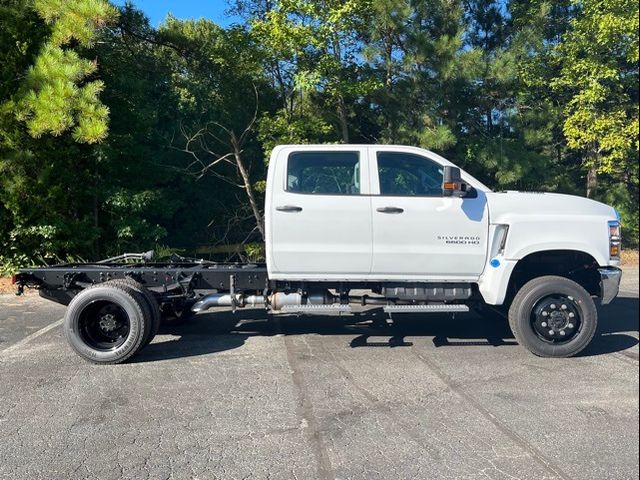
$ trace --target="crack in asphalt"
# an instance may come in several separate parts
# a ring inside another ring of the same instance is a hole
[[[423,363],[453,392],[469,403],[477,411],[500,431],[531,456],[537,463],[556,476],[563,480],[571,480],[571,477],[567,474],[549,458],[511,429],[477,401],[467,392],[459,386],[433,362],[428,359],[413,349],[411,349],[412,353]]]
[[[280,319],[274,315],[273,319],[276,333],[282,336],[286,351],[286,356],[291,372],[291,376],[297,395],[297,409],[296,413],[312,447],[315,458],[318,478],[322,480],[334,480],[335,478],[325,443],[324,435],[314,414],[311,399],[306,389],[299,364],[295,346],[290,338],[283,331]]]

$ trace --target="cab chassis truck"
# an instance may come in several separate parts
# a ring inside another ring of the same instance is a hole
[[[42,297],[68,306],[63,326],[68,343],[79,355],[92,362],[110,364],[123,362],[147,345],[156,335],[163,315],[185,316],[223,306],[233,309],[259,307],[274,313],[308,314],[349,313],[353,304],[381,308],[389,314],[404,313],[423,314],[493,310],[506,315],[516,340],[534,354],[549,357],[569,357],[582,351],[591,341],[598,325],[595,300],[608,305],[618,293],[620,278],[621,235],[619,217],[612,207],[581,197],[549,193],[495,192],[439,155],[426,150],[405,146],[350,145],[281,145],[273,150],[268,171],[265,211],[266,235],[266,264],[219,263],[178,258],[164,263],[154,262],[150,255],[130,254],[94,263],[73,263],[21,270],[14,278],[20,294],[26,288],[37,288]]]

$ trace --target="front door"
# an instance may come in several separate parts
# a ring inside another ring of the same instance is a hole
[[[368,274],[371,266],[372,246],[371,211],[368,187],[369,172],[366,161],[367,149],[362,147],[345,146],[343,150],[293,150],[284,153],[286,161],[279,160],[273,180],[270,212],[272,223],[271,233],[270,276],[276,279],[280,277],[306,279],[347,279]]]
[[[467,198],[444,197],[442,187],[444,165],[422,154],[372,148],[371,152],[375,159],[371,170],[372,178],[373,258],[371,275],[376,278],[397,279],[410,278],[418,280],[450,279],[455,280],[475,280],[482,272],[486,260],[488,221],[485,194],[479,191]]]

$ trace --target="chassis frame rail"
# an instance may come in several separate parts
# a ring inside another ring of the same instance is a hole
[[[141,283],[162,301],[193,298],[196,291],[227,291],[233,286],[239,290],[261,292],[268,287],[268,278],[266,264],[215,263],[187,262],[183,263],[140,263],[136,264],[102,263],[64,264],[48,267],[22,269],[15,277],[19,295],[25,287],[38,288],[42,297],[67,305],[80,290],[89,286],[117,279],[132,278]]]

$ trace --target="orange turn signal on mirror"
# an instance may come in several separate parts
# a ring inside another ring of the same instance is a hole
[[[444,189],[447,190],[460,190],[461,188],[459,183],[455,182],[445,182],[444,185]]]

